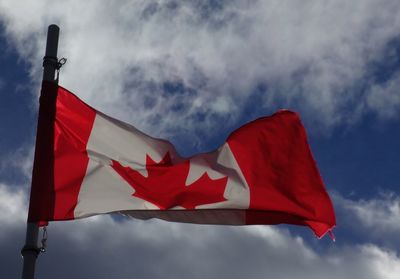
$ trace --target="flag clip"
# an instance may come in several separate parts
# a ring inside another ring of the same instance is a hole
[[[67,59],[63,57],[64,58],[59,59],[57,63],[56,62],[56,67],[55,67],[57,72],[56,73],[56,79],[58,83],[59,77],[60,68],[65,64],[66,64],[67,60]]]
[[[64,58],[59,59],[57,63],[56,68],[58,71],[65,63],[66,65],[67,59],[63,57]]]
[[[47,238],[48,236],[47,231],[47,227],[43,227],[43,231],[41,243],[43,245],[39,248],[41,253],[42,253],[46,252],[47,244]]]
[[[58,83],[59,77],[59,72],[61,68],[67,61],[66,57],[65,59],[64,57],[58,60],[57,61],[57,57],[49,56],[44,56],[43,61],[43,67],[44,67],[48,65],[52,66],[56,71],[56,80]]]

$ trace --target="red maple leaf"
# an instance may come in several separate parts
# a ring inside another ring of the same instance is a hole
[[[209,204],[227,200],[223,196],[227,182],[227,177],[220,178],[214,180],[210,178],[206,172],[196,181],[189,185],[185,185],[190,166],[190,161],[186,160],[177,164],[172,164],[168,151],[163,159],[158,163],[152,160],[150,156],[146,155],[146,168],[148,172],[148,177],[145,177],[138,172],[129,167],[125,167],[116,161],[112,160],[112,168],[124,179],[130,184],[135,191],[133,195],[156,205],[161,209],[168,209],[176,206],[180,206],[186,209],[194,209],[197,205]]]

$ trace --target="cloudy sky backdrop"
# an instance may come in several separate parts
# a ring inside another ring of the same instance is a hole
[[[38,278],[349,278],[399,278],[400,270],[400,75],[400,2],[396,0],[225,1],[221,0],[191,1],[144,0],[130,1],[24,1],[0,0],[0,278],[17,278],[20,274],[22,261],[19,254],[24,239],[41,75],[47,27],[54,22],[61,27],[59,56],[69,59],[61,71],[60,84],[74,92],[87,103],[112,116],[130,123],[148,134],[171,140],[183,156],[213,150],[221,144],[230,132],[248,121],[286,107],[299,112],[307,129],[314,154],[337,211],[336,244],[326,238],[318,241],[307,228],[283,225],[277,226],[227,227],[167,223],[162,221],[140,221],[111,216],[101,216],[73,222],[53,223],[49,226],[48,252],[40,256],[37,267]]]

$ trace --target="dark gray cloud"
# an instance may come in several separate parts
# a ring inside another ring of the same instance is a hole
[[[316,250],[306,243],[313,239],[311,233],[305,238],[293,235],[284,228],[268,226],[230,227],[181,224],[158,221],[144,221],[106,216],[101,216],[70,222],[50,223],[47,253],[40,255],[37,267],[38,278],[130,278],[134,276],[142,278],[245,278],[263,278],[267,277],[286,278],[374,278],[396,278],[400,270],[400,260],[393,250],[381,248],[377,245],[368,243],[356,245],[330,242],[325,248]],[[2,278],[14,278],[19,275],[22,262],[19,253],[24,237],[26,209],[26,195],[21,191],[15,191],[9,186],[1,184],[0,189],[0,240],[2,251],[0,258],[2,265]]]

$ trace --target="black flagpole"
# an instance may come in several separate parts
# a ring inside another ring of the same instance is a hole
[[[23,259],[23,264],[22,279],[33,279],[34,277],[36,260],[41,250],[38,246],[38,237],[39,227],[37,223],[29,223],[28,221],[27,226],[26,235],[26,239],[25,244],[21,252]],[[57,55],[59,34],[59,27],[53,24],[48,27],[47,39],[45,55],[43,61],[43,81],[48,81],[53,83],[58,84],[58,75],[56,78],[56,72],[59,67]]]

